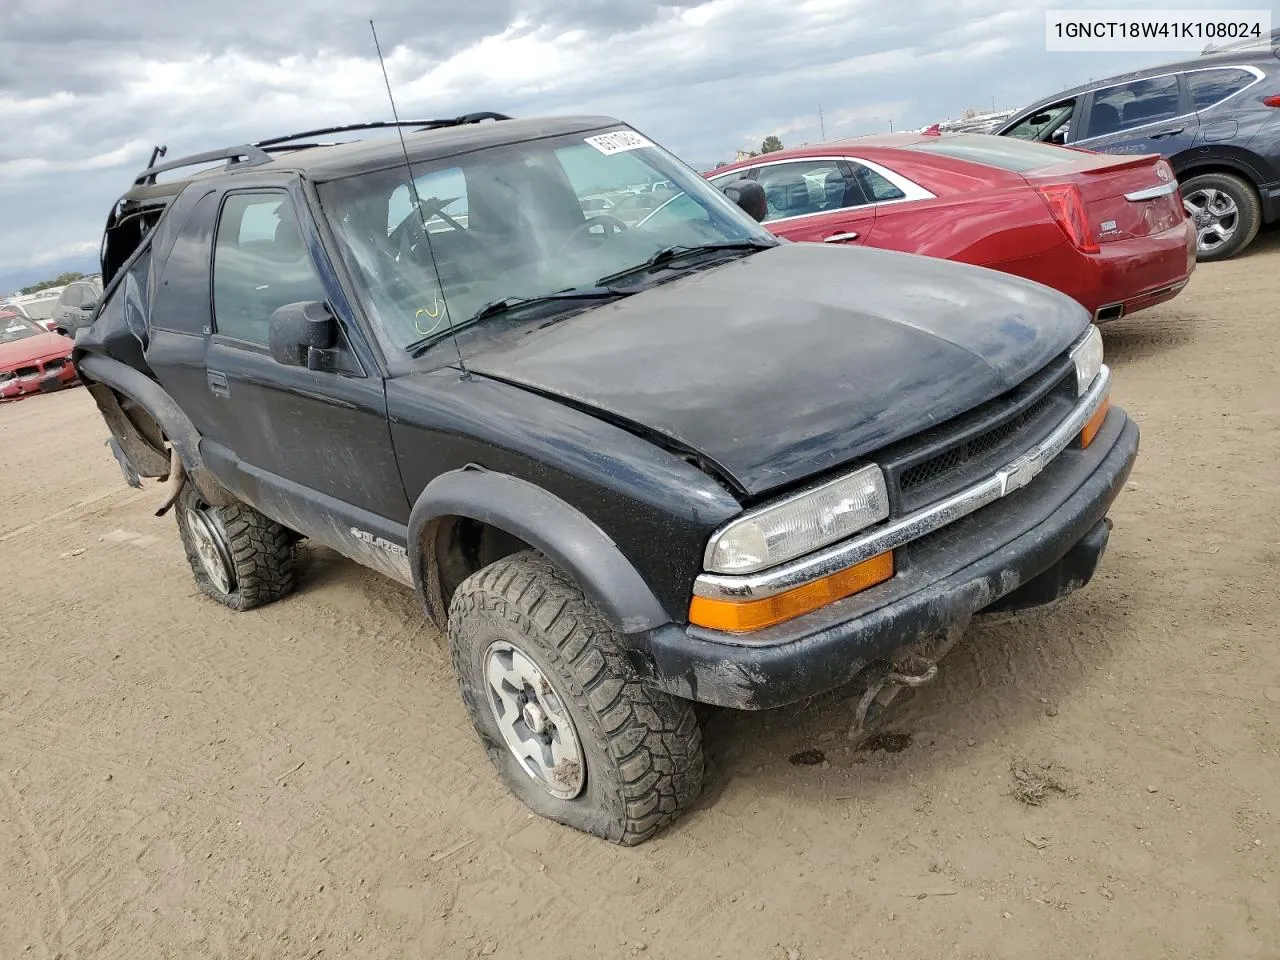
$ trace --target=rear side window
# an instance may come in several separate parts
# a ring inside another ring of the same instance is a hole
[[[1251,85],[1256,79],[1254,75],[1245,70],[1233,68],[1223,68],[1187,72],[1185,76],[1196,110],[1204,110]]]
[[[877,203],[901,199],[905,198],[905,193],[881,174],[855,161],[850,161],[853,178],[869,202]],[[853,202],[845,205],[855,205]]]
[[[60,298],[60,305],[68,307],[80,307],[83,301],[83,288],[77,284],[72,284],[65,289]]]
[[[291,302],[326,300],[322,284],[309,257],[290,198],[282,192],[230,194],[225,201],[216,233],[213,276],[214,329],[223,336],[266,346],[270,316],[277,308]]]
[[[906,145],[906,149],[935,154],[1021,173],[1061,163],[1072,156],[1064,148],[1033,141],[979,134],[962,134]]]
[[[1085,138],[1093,138],[1124,131],[1175,117],[1181,112],[1179,83],[1177,76],[1165,76],[1131,82],[1097,91],[1090,110]]]

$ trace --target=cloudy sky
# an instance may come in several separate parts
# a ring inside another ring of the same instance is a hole
[[[776,132],[787,144],[819,140],[819,106],[828,138],[922,126],[972,107],[1015,106],[1091,78],[1167,59],[1170,55],[1045,53],[1044,10],[1050,7],[1235,7],[1267,4],[1117,0],[1087,4],[1032,0],[488,0],[147,0],[2,0],[0,24],[0,292],[65,269],[93,269],[101,225],[112,203],[158,143],[176,155],[328,124],[390,117],[366,21],[375,19],[402,117],[448,116],[483,108],[513,114],[600,112],[626,119],[693,164],[711,164]]]

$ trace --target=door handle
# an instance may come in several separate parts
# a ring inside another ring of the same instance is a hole
[[[207,370],[207,381],[211,391],[216,395],[224,397],[230,397],[230,391],[228,382],[225,374],[212,370]]]
[[[857,239],[859,236],[858,232],[851,231],[845,232],[834,233],[824,238],[823,242],[828,243],[832,243],[849,241]]]
[[[1172,136],[1183,132],[1184,128],[1169,129],[1150,134],[1150,139],[1157,139],[1168,136]]]

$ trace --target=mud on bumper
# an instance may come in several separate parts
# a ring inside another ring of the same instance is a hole
[[[671,694],[706,703],[742,709],[765,709],[792,703],[845,685],[869,665],[902,647],[966,624],[974,614],[1046,604],[1084,586],[1091,578],[1108,542],[1110,523],[1106,515],[1132,469],[1139,445],[1139,429],[1120,407],[1114,405],[1089,448],[1069,447],[1028,487],[896,551],[897,574],[890,581],[785,624],[743,638],[672,624],[629,638],[634,644],[628,655],[644,681]]]

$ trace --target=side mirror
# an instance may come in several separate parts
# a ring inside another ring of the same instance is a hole
[[[336,321],[327,304],[321,301],[303,301],[283,305],[274,311],[270,318],[268,336],[270,354],[275,361],[283,365],[304,367],[314,370],[327,368],[325,352],[333,348],[337,339]]]
[[[763,187],[757,182],[747,179],[741,179],[732,182],[723,187],[722,191],[728,198],[754,218],[758,222],[763,221],[767,213],[767,198]]]

